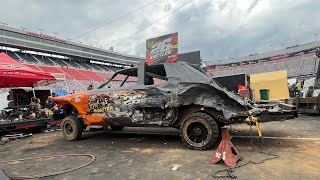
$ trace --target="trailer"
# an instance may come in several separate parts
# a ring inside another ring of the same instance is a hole
[[[0,132],[15,131],[19,131],[28,129],[32,129],[39,128],[49,125],[56,125],[60,124],[62,120],[61,119],[47,118],[42,118],[38,119],[32,119],[34,120],[25,119],[14,121],[0,121]]]
[[[296,106],[299,113],[304,113],[319,114],[320,116],[320,62],[318,62],[318,68],[317,69],[316,76],[305,81],[303,88],[303,97],[297,97],[293,99],[293,105],[295,105]],[[318,49],[316,52],[316,56],[318,57],[318,61],[319,61],[320,56],[320,52]]]

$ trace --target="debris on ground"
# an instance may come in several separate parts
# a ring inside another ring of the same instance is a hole
[[[94,168],[91,170],[91,174],[96,174],[98,172],[99,168]]]
[[[183,166],[181,165],[183,164],[174,164],[172,168],[172,171],[177,171],[179,167]]]
[[[2,136],[0,142],[2,145],[6,143],[7,142],[14,140],[21,139],[23,138],[32,136],[32,133],[28,134],[22,133],[17,133],[13,134],[7,135]]]

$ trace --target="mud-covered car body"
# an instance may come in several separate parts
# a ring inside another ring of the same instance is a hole
[[[127,126],[144,126],[153,125],[178,127],[185,116],[196,111],[202,111],[211,115],[222,125],[243,122],[250,113],[256,116],[271,115],[277,115],[269,119],[260,117],[262,121],[285,119],[292,117],[292,111],[280,109],[274,110],[270,110],[256,106],[249,101],[238,95],[228,91],[219,85],[206,74],[202,72],[198,69],[188,64],[181,62],[176,63],[170,63],[151,66],[147,66],[141,65],[137,68],[124,69],[115,73],[111,79],[100,87],[90,91],[61,97],[57,97],[53,99],[59,106],[66,108],[66,112],[76,111],[77,115],[81,117],[85,125],[103,125],[110,126],[114,125]],[[125,76],[124,81],[118,81],[119,87],[110,87],[110,85],[117,75]],[[124,86],[127,82],[130,76],[138,77],[138,81],[128,86]],[[157,85],[154,84],[153,78],[161,79],[163,82]]]

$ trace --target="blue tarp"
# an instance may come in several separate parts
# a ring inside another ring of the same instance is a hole
[[[70,94],[65,90],[60,89],[56,89],[52,91],[54,93],[58,96],[62,96]]]

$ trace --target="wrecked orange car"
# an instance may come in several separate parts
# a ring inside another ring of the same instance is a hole
[[[243,123],[248,116],[252,116],[257,117],[260,122],[292,118],[294,113],[290,110],[284,110],[279,108],[275,111],[264,107],[260,107],[248,100],[223,88],[198,68],[182,62],[176,63],[168,63],[150,66],[142,64],[137,67],[121,70],[117,72],[105,83],[96,89],[86,92],[53,98],[53,101],[66,111],[65,117],[62,123],[62,131],[65,139],[70,141],[79,140],[83,131],[87,126],[94,125],[101,125],[105,127],[109,127],[113,130],[120,130],[126,126],[135,127],[139,126],[146,127],[154,126],[163,127],[172,127],[180,129],[183,142],[190,148],[200,150],[207,149],[213,146],[217,140],[219,133],[220,127],[230,124],[237,123]],[[124,77],[120,81],[119,76]]]

